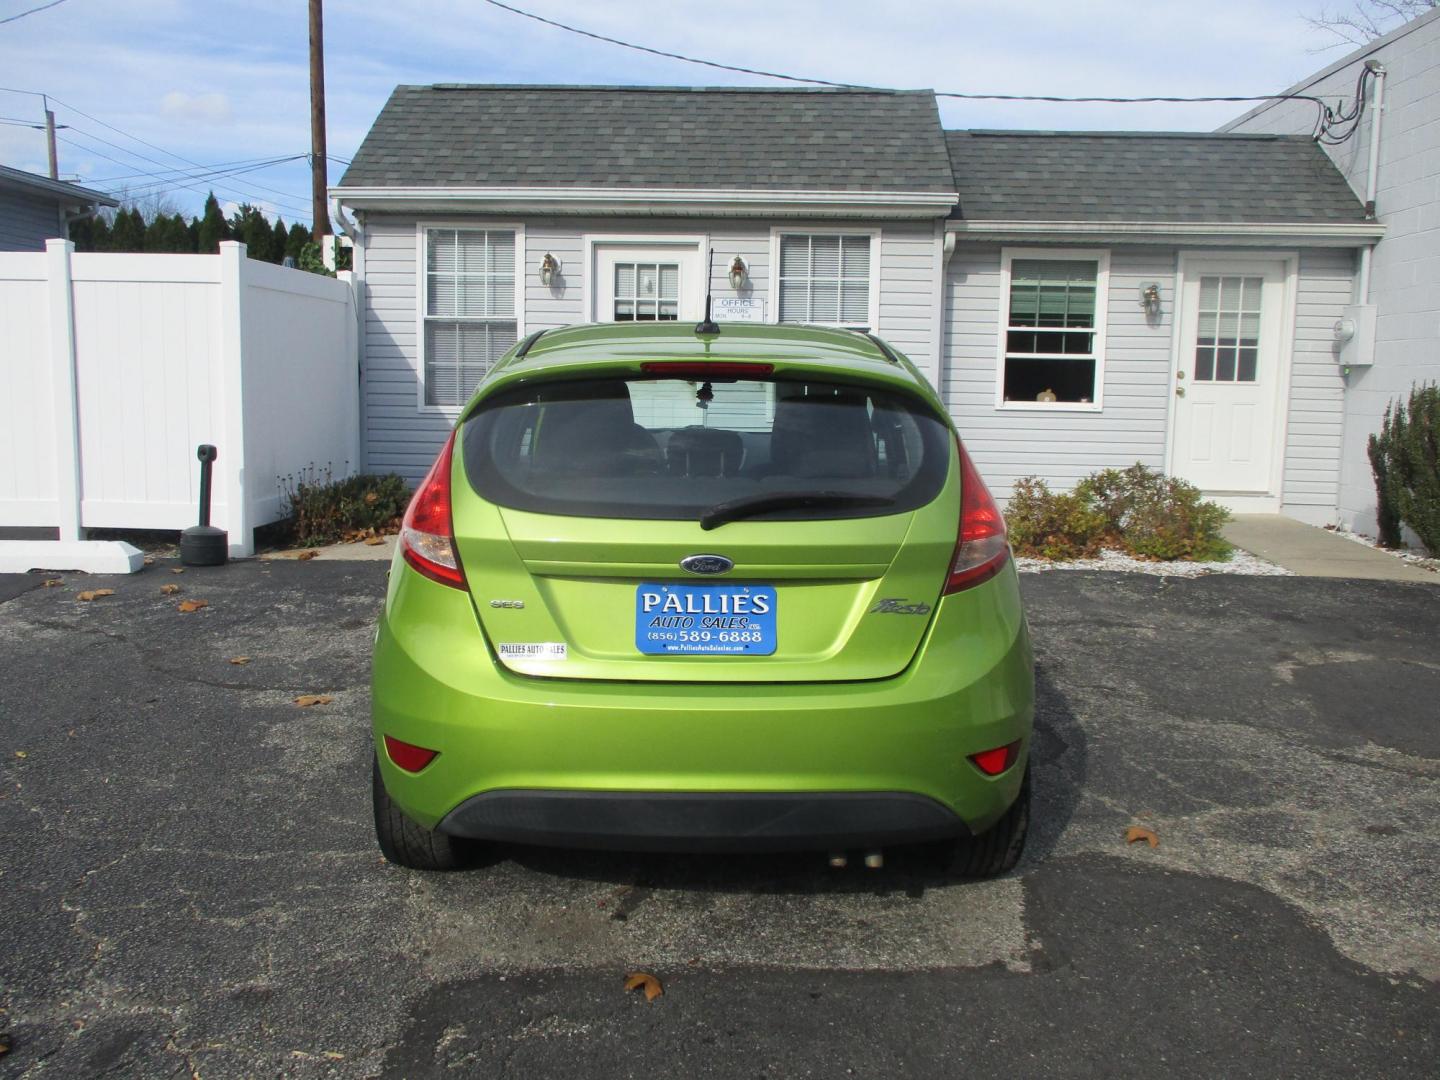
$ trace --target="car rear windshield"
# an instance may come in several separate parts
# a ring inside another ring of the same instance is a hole
[[[701,521],[706,528],[739,518],[830,519],[892,514],[914,509],[935,498],[945,481],[952,444],[947,427],[921,399],[896,390],[810,379],[702,380],[640,376],[551,382],[511,389],[482,403],[461,432],[465,472],[478,495],[503,507],[570,516]]]

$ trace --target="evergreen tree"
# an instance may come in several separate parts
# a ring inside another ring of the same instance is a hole
[[[230,239],[229,229],[216,198],[212,191],[208,196],[204,205],[203,216],[195,227],[196,240],[194,249],[202,254],[214,254],[218,252],[218,245],[221,241]]]
[[[286,243],[285,254],[293,258],[297,267],[299,265],[301,252],[306,244],[310,242],[310,231],[300,224],[296,223],[289,227]]]
[[[136,206],[128,209],[123,208],[117,212],[112,228],[110,250],[121,252],[144,252],[147,227],[140,211]]]
[[[90,240],[91,246],[86,250],[95,251],[107,251],[112,250],[111,224],[106,216],[98,214],[91,219]]]
[[[71,221],[69,228],[69,238],[74,245],[77,252],[87,252],[94,251],[94,225],[95,219],[92,215]]]

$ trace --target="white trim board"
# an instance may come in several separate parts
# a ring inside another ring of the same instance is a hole
[[[506,213],[599,214],[731,215],[796,214],[920,218],[944,217],[958,202],[958,194],[951,192],[888,192],[761,189],[553,187],[331,187],[328,194],[343,206],[364,210],[414,211],[477,210]]]
[[[951,221],[946,224],[947,231],[992,240],[1014,239],[1018,241],[1040,238],[1061,241],[1112,243],[1130,241],[1149,243],[1169,242],[1193,245],[1219,244],[1224,245],[1289,241],[1315,246],[1363,247],[1379,240],[1385,234],[1385,226],[1379,222],[1336,223],[1326,224],[1268,223],[1118,222],[1025,221]]]

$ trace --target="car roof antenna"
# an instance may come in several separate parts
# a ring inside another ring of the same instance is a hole
[[[711,281],[713,277],[713,247],[708,252],[706,290],[705,311],[703,320],[695,326],[694,333],[698,335],[718,335],[721,331],[719,326],[711,318],[712,299],[711,294]]]

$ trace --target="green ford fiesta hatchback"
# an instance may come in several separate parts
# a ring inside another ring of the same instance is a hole
[[[1028,761],[1034,694],[1031,646],[1001,517],[934,392],[909,362],[869,335],[843,330],[730,324],[713,335],[670,324],[575,327],[531,336],[495,365],[469,404],[407,511],[373,655],[374,812],[380,847],[389,861],[426,870],[461,865],[478,840],[665,851],[813,849],[840,852],[918,841],[951,841],[955,870],[972,876],[1005,872],[1018,860],[1029,817]]]

